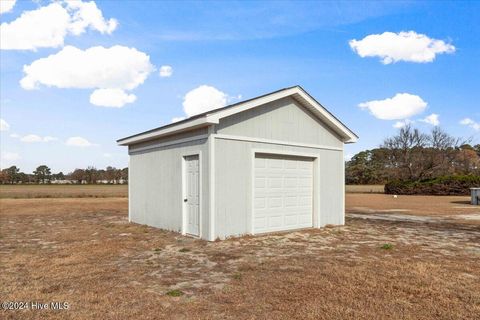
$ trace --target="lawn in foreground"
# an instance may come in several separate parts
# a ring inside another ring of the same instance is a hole
[[[127,222],[127,200],[123,198],[100,199],[2,199],[0,221],[0,252],[2,271],[0,275],[0,295],[3,300],[30,301],[68,301],[71,307],[65,311],[0,311],[0,318],[13,319],[63,318],[82,319],[146,319],[177,318],[288,319],[296,318],[327,319],[389,318],[420,319],[455,318],[475,319],[480,312],[480,230],[478,226],[458,223],[432,224],[347,219],[347,226],[243,238],[211,243],[180,236],[176,234]]]

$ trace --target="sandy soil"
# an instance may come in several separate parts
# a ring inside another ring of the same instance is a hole
[[[391,195],[379,194],[346,194],[346,212],[359,213],[400,213],[410,215],[416,215],[453,217],[458,215],[471,214],[480,214],[480,206],[474,206],[470,204],[470,197],[466,196],[420,196],[400,195],[395,198]]]
[[[246,237],[211,243],[144,226],[128,223],[126,198],[86,199],[0,199],[0,296],[3,301],[68,301],[69,310],[42,310],[0,311],[1,319],[171,319],[382,319],[391,318],[414,319],[478,319],[480,306],[480,227],[461,219],[435,222],[393,221],[374,219],[347,218],[346,226],[307,230],[253,237]],[[348,197],[347,210],[359,207],[375,210],[384,208],[401,209],[416,211],[421,215],[431,212],[430,216],[456,214],[452,207],[466,204],[451,202],[465,200],[436,198],[440,212],[430,208],[421,208],[420,203],[429,203],[428,199],[409,201],[410,206],[385,198],[361,198],[378,195],[360,195],[354,198]],[[450,205],[439,207],[439,200]],[[172,290],[182,296],[172,297]],[[458,211],[464,214],[471,212],[466,209]]]

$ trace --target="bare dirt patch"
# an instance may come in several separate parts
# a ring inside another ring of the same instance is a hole
[[[401,195],[396,198],[391,195],[373,194],[346,194],[346,212],[355,214],[396,215],[400,214],[405,215],[430,217],[434,219],[425,218],[425,220],[439,220],[435,218],[441,218],[441,220],[461,220],[468,223],[480,224],[480,206],[475,206],[470,204],[470,198],[467,196],[419,196]]]
[[[425,223],[348,218],[345,226],[239,238],[216,242],[207,242],[144,226],[127,223],[127,199],[121,198],[101,199],[1,199],[0,230],[0,255],[1,259],[0,294],[3,300],[30,301],[68,301],[71,307],[65,311],[0,311],[0,319],[35,319],[39,318],[62,319],[159,319],[164,318],[187,319],[378,319],[392,318],[415,319],[476,319],[480,311],[480,226],[454,222]]]

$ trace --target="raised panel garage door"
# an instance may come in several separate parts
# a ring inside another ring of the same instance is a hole
[[[260,154],[256,154],[254,162],[254,210],[253,225],[254,233],[261,233],[304,228],[313,226],[313,160],[308,158]]]

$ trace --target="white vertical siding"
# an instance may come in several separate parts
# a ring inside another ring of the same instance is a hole
[[[322,226],[329,224],[343,224],[344,215],[343,204],[343,162],[341,150],[330,150],[276,145],[264,143],[229,140],[217,138],[215,142],[215,195],[215,228],[217,237],[224,238],[231,236],[247,234],[251,233],[253,205],[253,181],[253,158],[255,150],[269,150],[273,153],[283,153],[312,156],[316,157],[315,164],[314,208],[316,221],[313,225]]]
[[[174,231],[182,231],[183,219],[182,164],[184,155],[200,154],[201,194],[201,238],[209,240],[252,233],[253,212],[253,166],[255,152],[307,156],[313,159],[314,182],[313,209],[313,226],[319,227],[329,224],[344,224],[344,176],[343,143],[339,137],[291,98],[285,98],[257,108],[222,119],[218,125],[200,129],[130,146],[129,187],[129,216],[131,221]]]
[[[335,133],[292,98],[287,97],[267,104],[261,107],[253,109],[222,119],[217,127],[217,133],[275,140],[280,140],[285,142],[324,145],[341,148],[344,144]]]
[[[201,238],[208,238],[209,226],[208,204],[209,200],[208,193],[208,156],[206,140],[203,139],[142,152],[130,151],[129,183],[131,191],[129,195],[130,207],[130,221],[169,230],[181,232],[183,220],[182,213],[183,201],[182,182],[182,166],[183,156],[200,153],[201,179]]]

